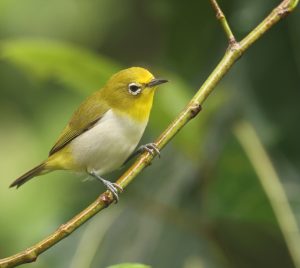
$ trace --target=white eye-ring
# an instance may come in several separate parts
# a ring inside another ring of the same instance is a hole
[[[141,85],[134,83],[130,83],[128,86],[128,90],[130,94],[135,95],[139,95],[137,94],[141,93]]]

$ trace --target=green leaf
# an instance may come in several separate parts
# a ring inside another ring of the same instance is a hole
[[[134,263],[122,263],[124,264],[119,264],[107,267],[108,268],[151,268],[151,267],[146,265]]]
[[[115,72],[120,69],[120,66],[112,61],[105,58],[100,55],[76,46],[62,42],[37,39],[19,39],[17,40],[2,41],[0,45],[1,53],[1,57],[17,65],[30,75],[42,79],[56,79],[66,84],[82,91],[97,89]]]

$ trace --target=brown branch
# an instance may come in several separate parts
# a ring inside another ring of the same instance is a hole
[[[221,79],[229,70],[236,61],[252,44],[281,19],[296,7],[298,0],[283,0],[255,29],[240,42],[240,46],[237,46],[233,49],[227,50],[224,56],[215,69],[189,103],[179,115],[160,136],[155,143],[160,150],[193,118],[200,112],[202,105]],[[35,261],[39,255],[69,235],[87,221],[100,211],[107,207],[113,202],[113,198],[110,192],[105,192],[98,197],[94,202],[68,222],[59,227],[54,233],[35,245],[21,252],[9,257],[0,260],[0,268],[13,267],[22,264]],[[136,161],[118,180],[117,183],[124,188],[146,167],[147,167],[154,157],[148,153],[143,153]],[[229,26],[225,33],[230,37]],[[223,21],[222,25],[224,25],[225,15],[221,20]],[[219,5],[214,5],[215,9]],[[221,10],[217,9],[218,13]]]

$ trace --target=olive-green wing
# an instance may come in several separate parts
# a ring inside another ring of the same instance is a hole
[[[101,101],[101,95],[99,91],[93,94],[84,101],[74,113],[71,119],[68,124],[62,132],[57,141],[49,153],[49,157],[55,153],[63,148],[74,139],[80,135],[94,126],[103,116],[109,109],[108,105],[105,102]]]

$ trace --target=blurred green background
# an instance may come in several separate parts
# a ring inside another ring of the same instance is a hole
[[[182,130],[163,151],[161,159],[157,159],[127,188],[118,204],[102,212],[66,239],[40,256],[37,262],[27,266],[44,268],[53,267],[102,267],[125,262],[140,262],[156,268],[253,267],[295,267],[278,221],[281,216],[276,215],[261,183],[265,178],[257,175],[255,165],[242,145],[243,141],[251,144],[253,140],[246,135],[253,127],[270,157],[291,205],[294,217],[300,221],[300,126],[299,121],[300,105],[300,35],[299,31],[300,15],[297,9],[293,14],[272,29],[241,58],[206,102],[200,115]],[[39,241],[92,202],[104,190],[97,181],[82,182],[84,178],[64,172],[56,172],[33,180],[18,190],[8,189],[8,185],[17,177],[43,160],[73,111],[86,96],[100,87],[109,76],[121,68],[138,65],[148,68],[157,76],[166,78],[172,81],[158,92],[149,124],[143,142],[153,141],[184,106],[204,81],[222,56],[228,44],[208,1],[154,0],[150,1],[136,0],[54,0],[50,1],[32,0],[0,0],[0,7],[0,187],[0,257],[11,255]],[[242,38],[270,12],[280,1],[245,1],[229,0],[220,2],[237,37]],[[250,128],[245,127],[240,135],[232,129],[244,121]],[[122,170],[108,176],[116,179]],[[253,148],[260,160],[261,152]],[[260,161],[263,170],[268,164]]]

